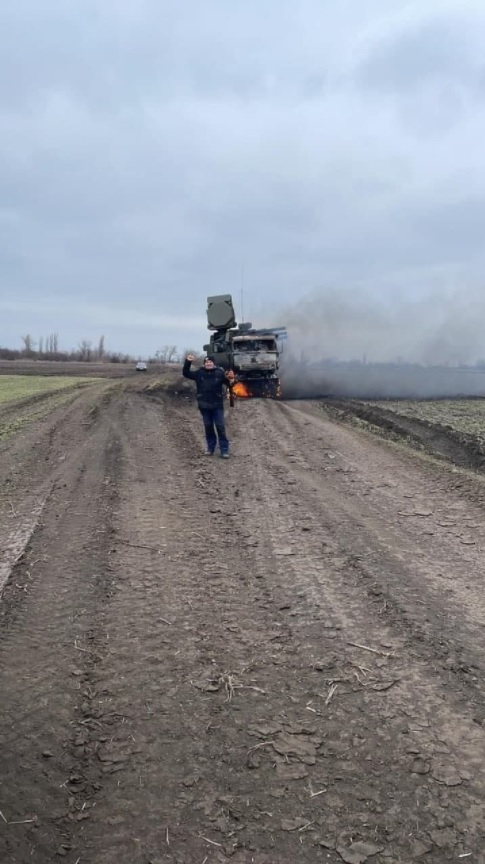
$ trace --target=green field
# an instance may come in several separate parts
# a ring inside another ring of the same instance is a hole
[[[91,383],[96,379],[76,377],[60,376],[48,376],[50,377],[36,376],[6,375],[0,377],[0,404],[11,403],[34,396],[56,392],[75,386]]]
[[[67,404],[78,396],[79,391],[88,385],[94,383],[97,379],[64,376],[60,377],[26,376],[15,375],[11,376],[0,376],[0,442],[4,441],[27,426],[46,417],[54,409]]]
[[[367,401],[364,404],[374,407],[389,410],[398,415],[427,422],[436,425],[449,427],[457,432],[475,436],[482,441],[485,437],[485,399],[458,399],[454,400],[420,401],[396,400],[375,402]]]

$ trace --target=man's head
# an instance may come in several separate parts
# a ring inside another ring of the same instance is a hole
[[[215,368],[215,366],[214,362],[212,358],[208,356],[206,356],[203,361],[203,365],[205,369],[211,370]]]

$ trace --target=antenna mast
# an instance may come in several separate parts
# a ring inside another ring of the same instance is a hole
[[[245,323],[244,316],[244,263],[241,268],[241,315],[242,319],[241,323],[243,324]]]

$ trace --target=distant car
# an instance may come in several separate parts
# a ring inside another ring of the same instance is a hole
[[[147,371],[147,364],[143,362],[138,362],[136,365],[136,371]]]

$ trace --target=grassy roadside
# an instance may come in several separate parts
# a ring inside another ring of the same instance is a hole
[[[27,426],[42,419],[55,409],[71,402],[78,396],[80,390],[93,383],[99,383],[96,379],[64,378],[54,379],[14,376],[3,376],[0,380],[0,442],[3,442]]]

